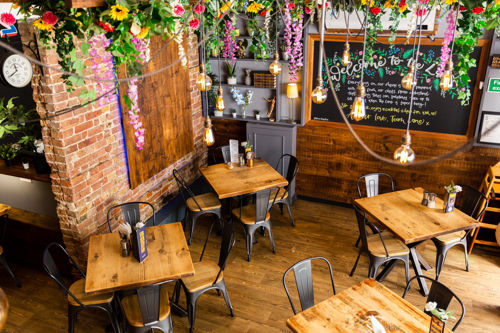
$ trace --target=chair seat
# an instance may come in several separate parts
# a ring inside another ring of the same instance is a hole
[[[80,279],[73,283],[69,288],[70,292],[84,305],[92,305],[108,303],[112,301],[114,295],[113,293],[109,293],[94,295],[90,295],[90,296],[85,293],[85,279]],[[80,306],[68,293],[68,301],[71,305],[76,306]]]
[[[452,233],[439,236],[434,239],[438,240],[441,243],[445,245],[446,245],[460,241],[465,235],[467,233],[464,231],[460,231],[458,232]]]
[[[393,234],[388,232],[381,232],[388,252],[389,256],[398,256],[402,255],[409,254],[409,250],[407,246]],[[378,257],[386,257],[386,253],[383,245],[378,234],[374,234],[367,237],[368,243],[368,248],[370,253]]]
[[[182,278],[182,281],[189,292],[195,292],[211,286],[214,282],[216,277],[219,272],[220,268],[217,263],[207,260],[208,261],[196,262],[194,264],[195,275],[184,278]],[[218,283],[222,280],[223,276],[223,272],[222,271],[217,280]]]
[[[252,204],[251,205],[247,205],[242,207],[241,212],[241,218],[240,215],[240,208],[236,208],[232,210],[233,215],[238,218],[240,219],[243,224],[256,224],[256,206]],[[265,221],[269,220],[270,219],[270,215],[269,210],[266,215]],[[262,221],[257,221],[260,222]]]
[[[143,327],[144,325],[142,315],[140,308],[137,294],[132,294],[134,295],[127,296],[122,299],[121,302],[124,314],[128,322],[131,326],[138,327]],[[163,285],[160,290],[160,300],[159,321],[162,321],[166,319],[170,313],[170,305],[166,285]]]
[[[216,209],[221,207],[221,204],[219,200],[215,194],[211,192],[203,194],[193,197],[195,198],[196,202],[192,198],[187,198],[186,203],[190,211],[196,212],[200,210],[197,204],[196,203],[197,202],[202,209],[203,210],[209,210]]]
[[[0,246],[0,255],[4,254],[3,253],[3,248],[4,247]]]
[[[269,202],[272,203],[275,197],[276,195],[276,197],[275,201],[277,202],[280,200],[288,198],[288,191],[287,191],[283,188],[278,188],[280,189],[273,188],[270,193]],[[277,195],[275,194],[278,193]]]

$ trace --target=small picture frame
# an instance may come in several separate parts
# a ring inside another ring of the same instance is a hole
[[[455,192],[447,192],[445,197],[444,204],[444,211],[445,213],[449,213],[453,211],[455,203],[457,193]]]

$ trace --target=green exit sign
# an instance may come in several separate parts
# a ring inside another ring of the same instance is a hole
[[[490,79],[488,87],[488,92],[500,93],[500,78],[490,78]]]

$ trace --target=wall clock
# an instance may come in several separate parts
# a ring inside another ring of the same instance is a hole
[[[1,68],[0,71],[0,75],[4,83],[13,87],[18,88],[22,88],[30,84],[33,74],[32,66],[27,58],[21,55],[15,54],[8,54],[2,58],[0,64]]]

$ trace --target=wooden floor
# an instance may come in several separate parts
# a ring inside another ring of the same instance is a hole
[[[301,259],[311,256],[324,256],[332,262],[337,293],[367,278],[367,259],[363,256],[357,270],[352,278],[348,275],[357,254],[354,244],[358,234],[353,209],[299,200],[292,206],[297,226],[293,229],[288,221],[287,212],[283,217],[276,206],[272,212],[273,228],[277,249],[277,255],[272,253],[268,238],[258,237],[254,248],[251,262],[247,262],[243,229],[237,225],[237,243],[230,256],[224,276],[236,316],[231,318],[223,298],[217,296],[215,292],[209,292],[198,299],[195,332],[287,332],[285,321],[292,313],[282,285],[282,274],[290,266]],[[457,247],[449,252],[440,280],[447,285],[464,301],[467,311],[466,317],[457,332],[499,332],[500,325],[500,252],[484,247],[475,248],[470,258],[470,272],[465,272],[463,251]],[[23,284],[22,289],[17,289],[5,271],[1,270],[0,285],[8,295],[11,306],[5,332],[67,332],[67,305],[61,293],[45,273],[18,265],[13,265]],[[104,332],[104,328],[108,323],[106,317],[98,311],[86,310],[79,314],[76,332]],[[317,302],[327,297],[332,293],[327,270],[313,266]],[[404,287],[404,267],[400,263],[383,284],[398,294],[402,294]],[[194,261],[198,259],[209,224],[209,219],[197,225],[191,250]],[[419,251],[433,266],[435,259],[435,251],[432,242],[425,242],[419,246]],[[217,260],[220,238],[214,235],[209,245],[205,259]],[[188,332],[187,318],[173,316],[174,332]],[[408,299],[416,305],[422,308],[425,300],[415,289]],[[425,273],[432,277],[436,274],[432,270]]]

